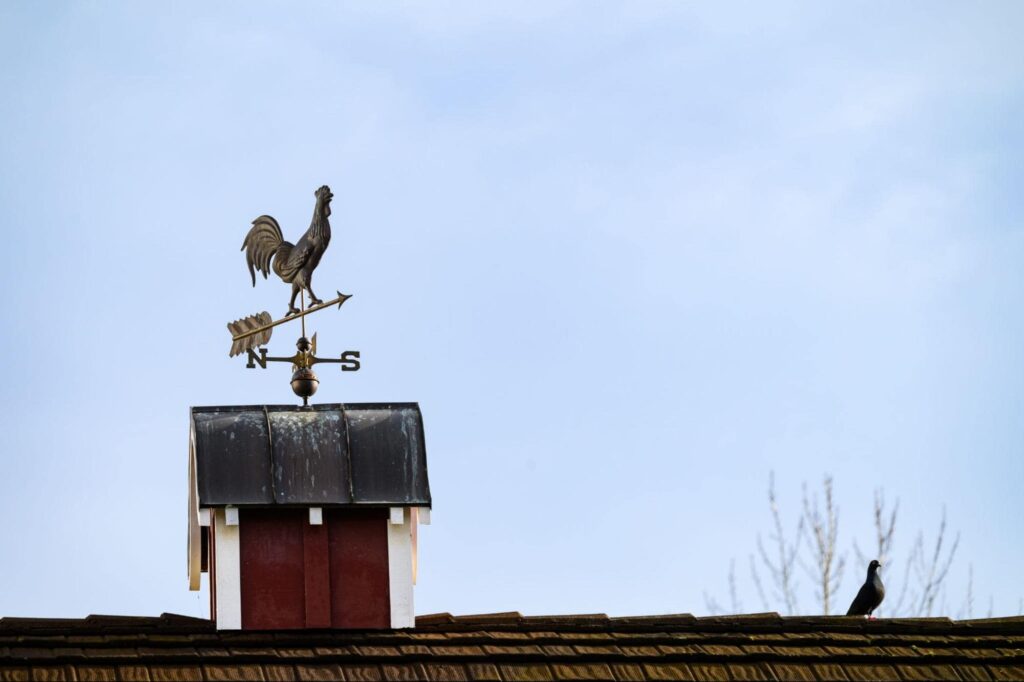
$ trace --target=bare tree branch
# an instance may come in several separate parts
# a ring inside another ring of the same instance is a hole
[[[756,552],[748,555],[750,577],[764,611],[775,610],[787,615],[798,613],[801,590],[795,570],[797,562],[812,579],[813,592],[823,614],[833,613],[846,566],[845,557],[838,549],[839,508],[835,500],[833,479],[826,474],[820,497],[803,484],[801,506],[794,531],[787,536],[772,471],[769,478],[768,499],[771,515],[771,532],[764,537],[759,533],[756,538]],[[901,551],[898,565],[894,560],[895,533],[900,503],[898,498],[890,506],[881,487],[873,494],[873,556],[867,555],[855,540],[851,547],[861,565],[876,557],[886,569],[889,598],[884,611],[886,616],[930,616],[937,610],[946,613],[950,595],[947,579],[959,545],[960,535],[951,536],[944,507],[932,545],[919,530],[905,555]],[[976,610],[973,567],[969,565],[966,592],[957,617],[973,618]],[[734,559],[730,563],[728,576],[729,604],[735,614],[743,610]],[[704,599],[709,612],[722,613],[721,604],[705,592]],[[897,565],[902,569],[902,580],[898,580]],[[1023,598],[1017,610],[1024,612]],[[989,599],[989,616],[993,610]]]
[[[728,577],[730,598],[732,613],[737,614],[742,613],[742,604],[738,597],[735,570],[735,559],[731,559]]]
[[[706,610],[709,615],[718,615],[722,612],[720,606],[716,600],[706,590],[702,592]]]
[[[807,544],[810,555],[810,562],[803,565],[816,584],[816,595],[824,615],[829,615],[832,607],[833,596],[840,586],[845,564],[845,558],[837,553],[838,523],[838,509],[834,502],[832,477],[826,476],[823,481],[824,497],[824,512],[819,506],[817,495],[813,495],[813,503],[808,496],[806,483],[803,488],[803,509],[802,520],[808,529]]]
[[[920,589],[914,615],[921,616],[930,616],[949,570],[959,544],[960,537],[958,533],[949,549],[943,558],[943,549],[947,527],[946,511],[944,507],[942,514],[934,548],[930,556],[926,559],[923,550],[917,554],[916,573]],[[919,535],[918,543],[923,547],[923,538]]]
[[[863,553],[855,539],[853,544],[859,566],[865,566],[873,559],[877,559],[888,572],[892,572],[893,564],[891,559],[894,535],[899,505],[898,498],[891,510],[887,510],[883,488],[878,488],[874,491],[873,510],[873,521],[875,532],[875,555],[870,557]],[[884,607],[880,606],[874,612],[877,617],[882,617]],[[885,614],[891,610],[895,613],[895,609],[885,609]],[[905,594],[905,582],[902,590]],[[898,601],[902,602],[902,597]]]
[[[765,612],[772,610],[768,601],[759,575],[757,571],[756,564],[753,554],[748,556],[752,580],[756,588],[759,597],[763,605],[763,608]]]
[[[858,564],[867,565],[871,559],[876,559],[885,566],[889,564],[890,560],[896,522],[899,506],[899,500],[894,504],[892,510],[887,512],[885,498],[883,489],[879,488],[874,491],[873,512],[873,520],[876,536],[875,555],[869,557],[861,551],[855,539],[854,543],[855,553],[857,554]]]
[[[904,610],[905,604],[914,604],[917,600],[917,596],[911,587],[910,573],[916,562],[916,557],[923,553],[923,538],[920,531],[915,539],[905,563],[903,579],[900,584],[900,592],[895,604],[889,608],[889,613],[895,615],[903,614],[910,615],[914,615],[912,609]]]
[[[973,618],[974,599],[973,588],[973,562],[968,567],[968,577],[965,600],[964,604],[958,613],[957,619],[969,619]]]
[[[793,571],[801,538],[803,534],[804,523],[802,517],[798,524],[795,541],[791,544],[787,543],[775,492],[774,471],[770,475],[768,496],[773,521],[774,533],[769,539],[773,542],[777,557],[773,562],[769,555],[759,534],[757,540],[758,550],[762,563],[768,571],[775,589],[777,598],[787,615],[794,615],[797,610],[797,594]]]

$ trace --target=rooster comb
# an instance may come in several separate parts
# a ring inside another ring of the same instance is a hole
[[[324,195],[333,195],[328,185],[324,185],[316,190],[315,195],[318,199]]]

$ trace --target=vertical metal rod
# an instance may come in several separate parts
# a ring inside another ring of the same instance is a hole
[[[304,290],[300,288],[300,303],[302,312],[305,312],[306,308],[305,303]],[[306,339],[305,319],[305,315],[303,315],[301,320],[302,334],[302,338]],[[308,396],[303,396],[303,407],[308,407]],[[308,363],[306,366],[308,367]]]

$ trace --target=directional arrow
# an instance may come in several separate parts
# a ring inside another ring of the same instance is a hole
[[[352,295],[346,295],[338,291],[336,298],[304,309],[299,312],[271,322],[270,313],[264,312],[244,318],[227,324],[229,331],[232,335],[232,346],[228,356],[233,357],[257,346],[264,345],[270,341],[272,328],[287,322],[301,318],[335,304],[340,308]]]

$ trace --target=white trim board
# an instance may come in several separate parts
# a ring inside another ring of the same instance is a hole
[[[399,526],[389,520],[386,524],[388,541],[389,581],[391,616],[391,628],[411,628],[415,626],[415,620],[413,599],[412,546],[412,525],[409,510],[403,509],[403,523]]]
[[[216,509],[214,521],[215,543],[216,597],[216,609],[215,620],[217,630],[242,629],[241,610],[239,529],[236,516],[236,525],[228,525],[224,509]]]

